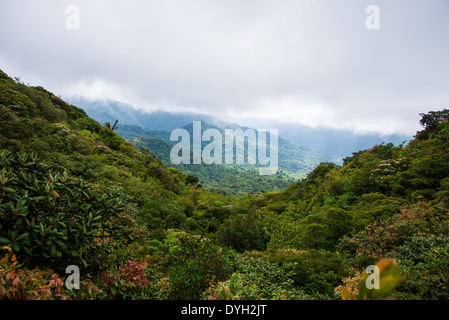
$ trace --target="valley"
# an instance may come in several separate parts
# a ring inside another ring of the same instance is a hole
[[[126,124],[123,115],[130,110],[93,119],[84,108],[65,101],[41,86],[28,86],[0,70],[0,299],[11,300],[327,300],[448,300],[447,290],[449,246],[449,112],[445,109],[421,114],[421,130],[406,144],[380,143],[343,158],[340,164],[320,160],[320,155],[279,138],[279,173],[272,176],[260,176],[255,165],[170,165],[169,157],[173,144],[169,137],[173,126],[192,132],[192,119],[186,116],[169,120],[172,116],[162,113],[159,128],[156,120],[143,127],[144,114],[134,116],[135,123]],[[64,285],[67,267],[76,266],[79,271],[79,289],[70,289]],[[368,284],[368,270],[378,270],[380,290]],[[227,126],[202,119],[202,128],[221,130]],[[112,130],[103,123],[119,120],[118,129]]]

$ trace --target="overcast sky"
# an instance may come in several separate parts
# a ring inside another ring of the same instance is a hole
[[[207,113],[237,122],[245,117],[266,118],[366,132],[414,134],[419,128],[419,113],[449,108],[449,0],[212,0],[136,0],[44,1],[0,0],[0,69],[33,85],[40,85],[65,98],[76,95],[92,99],[115,99],[144,109],[187,110]],[[72,11],[66,11],[71,4],[79,8],[79,29],[67,28],[77,24]],[[379,7],[379,16],[365,10],[370,4]],[[380,29],[368,29],[365,21],[376,23],[378,16]]]

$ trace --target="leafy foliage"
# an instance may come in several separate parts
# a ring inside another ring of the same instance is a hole
[[[341,166],[331,163],[319,163],[305,178],[286,186],[286,175],[260,181],[249,174],[247,168],[200,168],[201,175],[182,171],[186,168],[169,168],[155,156],[163,138],[151,145],[142,140],[133,141],[140,151],[112,130],[89,118],[83,110],[67,103],[41,87],[27,86],[0,71],[0,298],[6,299],[322,299],[448,299],[449,259],[449,124],[446,110],[422,114],[423,129],[406,145],[381,144],[346,157]],[[81,289],[69,291],[62,286],[65,267],[73,264],[81,267]],[[362,287],[368,276],[362,272],[366,267],[377,263],[381,273],[381,290]],[[206,186],[204,179],[207,175],[218,184]],[[245,178],[236,181],[235,175]]]
[[[176,244],[170,248],[170,258],[171,264],[168,271],[169,281],[171,288],[167,298],[174,299],[199,299],[209,285],[211,281],[221,281],[228,278],[232,273],[234,269],[234,256],[232,252],[224,248],[219,247],[205,239],[202,240],[198,237],[193,237],[187,234],[176,232],[172,234],[172,241]]]
[[[269,235],[264,228],[262,224],[258,222],[256,217],[250,214],[242,215],[232,215],[219,227],[216,233],[217,241],[222,245],[231,247],[240,253],[248,250],[265,250],[269,239]]]
[[[363,273],[356,292],[354,292],[346,287],[342,286],[338,287],[338,289],[341,293],[343,300],[372,300],[379,299],[390,293],[390,291],[394,289],[401,283],[402,279],[401,272],[399,266],[394,259],[381,259],[375,266],[377,269],[379,282],[378,287],[369,288],[367,285],[368,282],[371,282],[365,270]]]
[[[29,265],[39,265],[57,269],[61,265],[79,264],[86,268],[93,264],[97,267],[103,263],[91,257],[100,254],[91,252],[105,250],[105,247],[93,245],[94,240],[102,237],[106,234],[116,233],[120,226],[113,226],[113,219],[122,209],[119,201],[100,193],[80,179],[76,179],[68,175],[66,171],[59,173],[52,172],[51,167],[37,160],[35,154],[13,154],[9,152],[1,152],[0,157],[0,189],[1,193],[0,204],[0,240],[2,245],[9,245],[15,253],[20,253]]]
[[[37,268],[32,270],[22,269],[14,254],[8,253],[0,260],[0,300],[66,300],[71,299],[71,293],[63,287],[63,279],[56,273],[51,270],[43,271]]]
[[[143,299],[147,298],[145,290],[149,283],[149,280],[146,274],[146,270],[148,263],[144,261],[135,261],[127,260],[124,265],[122,265],[117,269],[104,271],[100,277],[102,286],[108,295],[107,295],[106,299]]]

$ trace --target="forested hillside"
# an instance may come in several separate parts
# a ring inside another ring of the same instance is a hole
[[[224,165],[224,158],[223,165],[210,165],[206,164],[194,165],[172,164],[170,157],[170,152],[176,142],[170,141],[171,130],[182,128],[187,130],[193,136],[192,121],[202,121],[201,132],[210,129],[217,129],[224,135],[225,129],[240,129],[244,131],[249,128],[223,121],[211,116],[199,114],[156,112],[151,113],[141,110],[137,110],[130,106],[116,101],[97,101],[91,102],[81,99],[72,99],[71,101],[79,103],[79,107],[85,109],[89,116],[103,124],[118,122],[114,131],[120,136],[131,142],[138,148],[142,147],[149,149],[151,153],[157,156],[165,165],[179,169],[188,175],[197,177],[202,187],[207,191],[228,195],[241,196],[251,193],[258,193],[262,191],[277,191],[285,189],[288,185],[296,180],[303,178],[319,164],[321,159],[327,157],[314,151],[310,148],[294,145],[279,136],[278,161],[279,169],[276,175],[270,176],[261,176],[256,170],[258,166],[249,164],[241,165]],[[203,147],[208,144],[204,141]]]
[[[27,86],[0,72],[0,299],[343,299],[447,299],[449,272],[449,110],[436,111],[422,115],[423,130],[406,146],[380,145],[355,153],[340,166],[330,163],[321,163],[304,179],[281,191],[252,194],[239,198],[209,193],[195,186],[185,173],[165,165],[146,149],[139,150],[113,131],[88,117],[82,109],[63,101],[43,88]],[[381,290],[366,288],[364,269],[376,263],[381,273]],[[69,289],[64,286],[65,268],[74,264],[80,268],[80,289]]]
[[[148,150],[169,167],[173,167],[180,170],[190,176],[198,178],[198,182],[203,186],[206,191],[227,195],[242,196],[252,193],[256,193],[282,190],[286,188],[293,182],[304,176],[313,169],[314,165],[318,163],[318,156],[312,152],[298,147],[294,147],[281,138],[279,142],[279,169],[275,175],[262,176],[257,169],[259,166],[248,164],[246,159],[245,164],[241,165],[234,164],[228,165],[224,164],[224,153],[222,164],[203,164],[198,165],[186,164],[180,164],[176,165],[171,162],[170,155],[170,151],[177,142],[170,141],[170,133],[166,131],[152,131],[145,130],[140,127],[123,125],[116,132],[138,148],[143,147]],[[218,128],[203,122],[202,129],[203,131],[209,128],[213,128],[223,132],[224,128]],[[192,135],[192,125],[183,127]],[[289,160],[288,157],[302,159],[302,161],[294,160]],[[233,151],[234,155],[236,147],[234,145]],[[203,142],[202,149],[207,143]],[[223,151],[225,147],[223,142]]]

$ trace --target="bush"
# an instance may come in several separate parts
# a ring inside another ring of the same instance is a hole
[[[382,259],[376,263],[376,265],[378,272],[378,288],[367,286],[369,276],[365,270],[361,273],[356,271],[352,274],[352,277],[343,280],[344,285],[335,288],[335,293],[340,292],[342,300],[366,300],[387,299],[391,294],[391,292],[399,286],[403,280],[401,273],[400,267],[394,259]]]
[[[266,250],[269,239],[269,234],[253,214],[238,214],[230,217],[219,227],[216,233],[216,238],[219,244],[230,247],[239,252],[242,252],[248,250]]]
[[[293,278],[294,272],[291,265],[274,263],[265,259],[261,253],[257,252],[248,252],[239,256],[237,260],[237,267],[238,271],[231,276],[229,280],[219,283],[215,286],[211,286],[211,289],[207,292],[210,299],[218,298],[234,300],[249,299],[253,300],[260,299],[290,299],[296,296],[293,285]]]
[[[411,240],[417,235],[425,235],[431,232],[436,233],[447,233],[448,227],[447,218],[449,215],[447,200],[442,199],[429,202],[419,202],[413,205],[403,207],[400,212],[388,219],[377,221],[365,227],[365,229],[350,236],[346,236],[341,239],[339,243],[339,248],[344,251],[353,254],[369,255],[377,259],[394,256],[395,250]]]
[[[177,213],[176,211],[171,213],[166,217],[165,222],[168,228],[178,228],[182,226],[187,220],[187,218],[184,213],[178,212]]]
[[[30,270],[22,269],[14,254],[8,253],[0,260],[0,300],[66,300],[71,299],[71,292],[65,289],[63,279],[51,270],[44,271],[37,268]]]
[[[394,249],[394,257],[400,262],[404,262],[408,261],[414,264],[426,262],[428,259],[429,255],[435,248],[443,246],[449,242],[449,235],[435,235],[431,234],[429,235],[413,235],[409,240],[405,241],[403,245],[399,247]]]
[[[328,251],[311,249],[306,251],[288,250],[280,250],[266,254],[266,256],[269,261],[278,263],[291,268],[293,284],[297,289],[301,289],[310,294],[322,293],[333,297],[334,288],[340,284],[342,279],[346,276],[347,272],[342,260],[334,253]]]
[[[169,299],[199,299],[211,282],[226,280],[234,271],[234,253],[230,250],[219,247],[206,239],[202,239],[198,236],[193,236],[182,232],[178,232],[170,237],[170,249],[169,250],[171,258],[169,262],[168,274],[170,289],[168,296]]]
[[[426,237],[420,236],[414,237],[397,250],[395,254],[399,259],[405,278],[403,283],[396,294],[396,299],[415,299],[438,300],[445,300],[449,299],[449,268],[447,262],[449,258],[449,252],[448,237],[444,235],[435,236],[431,235]]]
[[[144,261],[136,261],[128,260],[117,269],[114,269],[103,272],[100,278],[102,288],[108,293],[107,299],[143,299],[147,298],[146,289],[149,283],[149,280],[146,274],[148,263]]]
[[[72,177],[66,172],[56,173],[51,170],[51,166],[39,161],[34,154],[13,154],[9,152],[1,152],[0,157],[0,245],[9,246],[20,260],[26,261],[28,266],[38,266],[42,268],[50,268],[62,273],[66,266],[73,264],[86,268],[95,266],[98,270],[106,260],[108,248],[112,245],[113,241],[102,241],[119,232],[123,235],[121,225],[113,225],[113,218],[121,212],[122,206],[119,201],[99,192],[80,179]]]

